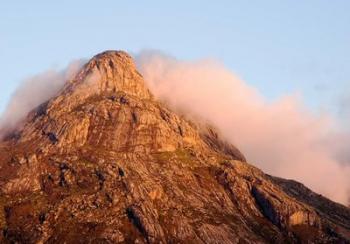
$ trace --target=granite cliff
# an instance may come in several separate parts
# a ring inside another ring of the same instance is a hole
[[[0,144],[0,243],[311,243],[350,243],[350,209],[333,202],[311,191],[299,183],[270,176],[248,163],[240,151],[234,146],[221,139],[220,135],[212,126],[189,119],[172,111],[152,95],[128,54],[121,51],[107,51],[93,57],[72,80],[68,81],[60,93],[31,112],[20,128],[9,133]]]

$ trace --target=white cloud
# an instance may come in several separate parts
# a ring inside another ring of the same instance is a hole
[[[339,161],[336,155],[340,148],[338,143],[332,143],[340,138],[333,118],[327,114],[316,116],[309,112],[297,96],[293,95],[288,95],[273,103],[268,103],[258,91],[234,75],[222,65],[211,60],[203,60],[192,62],[180,61],[156,52],[144,52],[136,56],[138,66],[146,81],[155,95],[163,100],[167,101],[173,108],[200,116],[216,125],[222,132],[228,140],[240,148],[251,163],[255,164],[266,172],[278,176],[295,179],[302,182],[314,190],[342,203],[347,203],[349,199],[350,175],[350,168]]]
[[[30,111],[41,104],[57,94],[67,80],[71,79],[80,68],[82,64],[82,60],[71,62],[63,71],[49,70],[24,80],[14,93],[11,98],[5,110],[0,119],[0,138],[5,135],[8,131],[13,130],[26,116]]]

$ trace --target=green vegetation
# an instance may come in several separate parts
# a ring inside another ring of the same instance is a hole
[[[170,161],[174,160],[182,163],[183,166],[192,167],[194,167],[197,163],[197,159],[193,156],[189,150],[185,149],[178,149],[172,152],[166,151],[168,152],[162,152],[154,153],[153,156],[158,162],[163,163],[167,163]]]

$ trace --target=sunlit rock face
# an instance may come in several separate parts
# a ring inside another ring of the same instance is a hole
[[[278,243],[293,242],[346,243],[350,236],[350,209],[319,196],[294,182],[269,176],[246,162],[245,158],[236,147],[222,140],[214,128],[199,121],[194,121],[175,113],[154,98],[137,70],[132,59],[127,53],[119,51],[107,51],[93,57],[81,70],[74,79],[70,80],[59,94],[30,113],[23,127],[8,135],[0,145],[0,227],[2,231],[0,242],[5,243],[250,243]]]

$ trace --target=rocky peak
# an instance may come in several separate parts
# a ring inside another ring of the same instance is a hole
[[[142,99],[147,99],[151,98],[151,94],[145,85],[141,75],[140,75],[136,69],[135,63],[130,55],[123,51],[105,51],[95,56],[86,64],[82,70],[72,82],[74,85],[84,83],[88,83],[89,87],[94,87],[98,93],[122,91],[130,95],[136,96]]]
[[[222,153],[232,158],[245,161],[244,156],[234,146],[222,141],[213,128],[188,119],[171,111],[167,106],[155,100],[146,86],[142,76],[137,71],[132,58],[126,53],[122,51],[106,51],[95,56],[89,61],[84,66],[74,79],[70,80],[59,95],[41,106],[34,112],[24,127],[18,140],[20,142],[35,142],[47,151],[54,150],[72,151],[87,145],[106,150],[111,149],[118,152],[146,153],[155,152],[173,152],[177,150],[189,149],[200,152],[212,150],[218,153]]]
[[[63,90],[56,99],[52,100],[53,108],[57,110],[57,106],[66,108],[66,110],[70,110],[84,102],[87,98],[106,94],[110,94],[118,92],[122,92],[128,95],[137,97],[140,99],[152,99],[152,96],[143,79],[139,72],[136,70],[136,66],[131,56],[123,51],[106,51],[96,55],[85,64],[81,70],[72,80],[68,81]]]
[[[232,145],[220,139],[220,135],[210,126],[186,119],[152,97],[129,55],[120,51],[107,51],[93,57],[56,97],[40,106],[29,115],[23,128],[11,139],[0,144],[0,243],[350,243],[350,210],[325,199],[320,200],[308,190],[289,182],[269,176],[246,162],[244,156]]]

